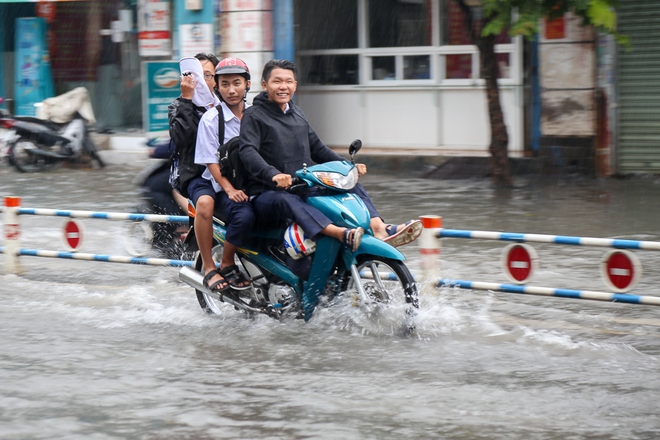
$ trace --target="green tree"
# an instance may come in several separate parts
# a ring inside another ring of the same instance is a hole
[[[627,44],[627,38],[617,33],[617,18],[615,8],[618,0],[454,0],[464,14],[466,28],[474,44],[480,49],[481,76],[485,81],[491,132],[491,142],[489,148],[491,159],[491,169],[494,183],[498,185],[512,185],[512,180],[508,154],[508,135],[502,111],[497,80],[498,70],[494,49],[496,37],[508,29],[510,36],[522,35],[531,39],[538,33],[540,20],[546,18],[551,20],[562,16],[569,11],[582,18],[584,26],[591,25],[598,31],[614,35],[619,43]],[[482,16],[481,26],[477,26],[477,16]]]

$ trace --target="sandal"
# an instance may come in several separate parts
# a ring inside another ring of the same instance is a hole
[[[399,231],[397,231],[398,225],[394,225],[390,224],[385,227],[387,234],[388,232],[388,237],[384,238],[383,241],[388,243],[395,248],[409,243],[417,239],[423,230],[423,226],[421,220],[410,220],[404,224],[404,227]]]
[[[207,288],[213,292],[223,292],[227,290],[230,286],[228,282],[222,275],[219,271],[214,269],[205,274],[203,281],[203,285]],[[210,285],[209,284],[210,280],[216,275],[221,277],[221,279]]]
[[[252,283],[246,278],[236,265],[232,265],[221,269],[219,273],[225,278],[228,283],[229,287],[234,290],[244,290],[252,288]]]
[[[360,227],[354,229],[350,229],[346,228],[343,232],[343,244],[354,252],[358,249],[361,243],[362,236],[364,235],[364,229]]]

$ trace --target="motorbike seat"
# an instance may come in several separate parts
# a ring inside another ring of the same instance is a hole
[[[70,140],[60,135],[56,132],[43,124],[39,123],[24,121],[17,121],[12,127],[18,134],[35,139],[47,145],[54,145],[58,143],[66,144],[70,142]]]
[[[47,127],[49,129],[53,131],[58,131],[61,127],[61,125],[51,121],[37,118],[30,116],[13,116],[12,118],[17,121],[21,122],[25,122],[37,124],[41,126]]]

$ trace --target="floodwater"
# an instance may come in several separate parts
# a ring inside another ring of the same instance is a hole
[[[21,256],[24,275],[0,275],[0,439],[390,439],[413,438],[478,439],[650,439],[660,436],[657,405],[660,397],[660,311],[658,307],[425,286],[415,335],[402,337],[395,323],[361,315],[359,310],[340,303],[319,311],[311,322],[280,322],[264,317],[248,319],[227,306],[221,316],[208,316],[199,308],[193,290],[178,281],[178,269]],[[598,180],[564,177],[552,179],[518,178],[515,189],[498,191],[482,180],[436,181],[399,175],[368,175],[363,182],[388,221],[402,221],[424,214],[442,215],[445,228],[660,240],[660,179]],[[24,207],[130,212],[137,204],[131,170],[59,170],[39,175],[22,175],[0,167],[0,195],[21,195]],[[535,244],[541,265],[532,285],[606,291],[598,266],[607,249]],[[506,283],[499,261],[505,243],[444,239],[439,277]],[[127,255],[122,243],[126,222],[81,219],[86,231],[82,252]],[[22,216],[22,247],[61,250],[63,218]],[[636,250],[645,271],[634,295],[660,295],[660,253]],[[417,244],[402,248],[413,273],[420,273]]]

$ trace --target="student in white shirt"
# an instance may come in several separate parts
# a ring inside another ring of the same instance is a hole
[[[199,122],[194,163],[207,166],[202,177],[210,181],[215,192],[215,205],[226,217],[227,233],[219,270],[215,266],[211,252],[213,244],[212,215],[206,215],[196,221],[196,234],[203,265],[204,285],[213,291],[221,292],[229,289],[242,290],[250,288],[251,284],[240,271],[234,262],[235,251],[243,244],[244,239],[253,227],[255,220],[255,216],[244,190],[236,189],[221,173],[217,154],[218,146],[239,135],[242,116],[247,107],[246,98],[250,85],[250,72],[245,62],[237,58],[227,58],[220,61],[215,70],[217,87],[221,97],[222,103],[204,114]],[[224,139],[218,140],[218,116],[224,119]]]

